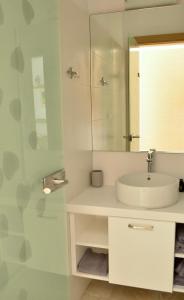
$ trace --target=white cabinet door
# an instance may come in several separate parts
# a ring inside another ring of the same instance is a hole
[[[162,222],[146,220],[127,219],[110,217],[109,220],[109,281],[112,283],[123,285],[143,288],[162,291],[172,292],[173,286],[174,252],[175,236],[175,223],[167,222]]]

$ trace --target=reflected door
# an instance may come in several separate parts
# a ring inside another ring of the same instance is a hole
[[[63,152],[62,118],[60,81],[60,55],[59,26],[60,22],[59,11],[59,0],[2,0],[0,4],[0,133],[0,250],[0,300],[69,300],[68,287],[68,275],[66,225],[65,202],[64,193],[61,189],[47,196],[42,193],[42,178],[64,167]]]
[[[131,144],[131,151],[144,151],[153,148],[159,151],[164,151],[179,152],[183,151],[184,143],[182,136],[184,131],[183,120],[184,109],[183,98],[184,87],[183,82],[184,52],[183,34],[176,37],[182,39],[178,42],[175,35],[166,35],[156,36],[154,43],[148,42],[152,36],[144,37],[143,42],[139,41],[139,37],[136,38],[140,44],[134,45],[129,48],[129,79],[130,125],[130,132],[134,134],[139,132],[140,137],[140,141],[134,140]],[[163,44],[164,38],[168,39]]]

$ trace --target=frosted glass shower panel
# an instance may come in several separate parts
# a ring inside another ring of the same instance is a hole
[[[60,62],[61,58],[60,47],[60,0],[0,0],[0,134],[1,138],[0,143],[0,300],[70,300],[69,292],[66,221],[64,190],[59,190],[46,197],[42,191],[42,178],[64,167],[63,151],[62,112],[62,105],[60,71]]]

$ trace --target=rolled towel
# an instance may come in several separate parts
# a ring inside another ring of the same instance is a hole
[[[183,242],[184,244],[184,224],[180,224],[178,225],[177,226],[177,232],[176,233],[177,239],[179,242]]]
[[[184,277],[182,277],[178,275],[176,275],[174,281],[174,282],[176,285],[180,285],[184,286]]]

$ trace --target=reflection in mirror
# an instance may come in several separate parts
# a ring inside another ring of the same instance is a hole
[[[122,17],[122,13],[111,13],[109,14],[95,15],[91,16],[91,74],[92,108],[93,147],[94,150],[109,151],[125,151],[127,146],[127,140],[122,137],[126,135],[126,130],[127,126],[126,121],[126,102],[121,99],[125,99],[124,68],[123,32]]]
[[[184,91],[184,82],[183,78],[184,62],[184,33],[129,37],[132,29],[124,29],[123,13],[110,13],[91,16],[91,77],[92,111],[93,150],[100,151],[146,151],[151,148],[161,151],[172,152],[184,152],[184,141],[183,137],[184,129],[184,103],[183,99]],[[128,38],[129,38],[129,47],[128,56],[126,53]],[[129,76],[125,75],[129,72]]]
[[[46,108],[45,89],[44,68],[44,64],[43,57],[41,56],[39,57],[33,57],[32,60],[32,76],[33,86],[34,104],[35,112],[36,134],[36,138],[38,142],[38,144],[36,143],[38,147],[38,149],[47,149],[48,147],[48,136],[47,123]]]
[[[154,148],[159,151],[180,152],[184,151],[184,141],[183,137],[184,129],[184,103],[183,99],[184,91],[184,82],[183,78],[184,62],[184,34],[171,35],[166,35],[154,36],[130,39],[129,56],[129,96],[130,128],[130,132],[141,137],[138,139],[133,139],[130,145],[130,151],[145,151],[150,148]]]

